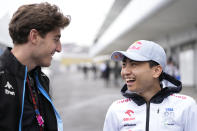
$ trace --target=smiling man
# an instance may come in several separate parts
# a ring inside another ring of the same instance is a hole
[[[122,61],[122,66],[121,75],[126,84],[123,87],[121,91],[125,99],[120,100],[116,101],[112,104],[108,110],[105,121],[103,131],[192,131],[197,130],[197,108],[196,103],[193,98],[185,95],[178,94],[181,90],[182,86],[181,82],[169,75],[164,72],[166,64],[166,55],[164,49],[159,45],[151,41],[143,40],[139,40],[134,43],[125,51],[117,51],[113,52],[111,58],[115,61]],[[165,79],[175,85],[175,87],[163,87],[161,81]]]
[[[1,102],[0,107],[0,130],[5,131],[63,131],[63,124],[61,119],[50,98],[49,91],[49,80],[47,76],[41,71],[41,67],[46,67],[50,66],[53,55],[57,52],[61,52],[61,44],[60,40],[61,34],[61,29],[69,25],[70,21],[70,18],[62,14],[59,9],[56,5],[52,5],[48,3],[41,3],[39,4],[35,4],[23,5],[14,13],[12,18],[9,24],[9,32],[13,42],[14,46],[12,49],[8,47],[0,57],[0,98]]]

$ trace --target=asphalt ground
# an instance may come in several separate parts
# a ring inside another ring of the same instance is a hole
[[[99,76],[95,79],[92,73],[89,73],[86,78],[83,73],[79,71],[75,70],[68,70],[64,68],[58,68],[53,74],[51,78],[51,87],[52,99],[63,120],[64,126],[64,131],[102,131],[104,121],[106,113],[108,108],[112,102],[118,99],[123,98],[120,93],[121,85],[124,84],[120,81],[119,86],[115,85],[113,79],[110,80],[108,87],[106,87],[106,84]],[[185,94],[193,97],[197,102],[197,92],[194,88],[188,87],[183,87],[181,94]]]

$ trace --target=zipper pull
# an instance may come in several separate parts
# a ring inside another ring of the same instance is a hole
[[[158,107],[157,112],[157,114],[159,114],[159,110],[160,111]]]

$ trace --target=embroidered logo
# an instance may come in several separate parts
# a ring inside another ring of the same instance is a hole
[[[174,119],[175,114],[174,113],[174,109],[172,108],[166,108],[166,109],[163,115],[163,120],[164,126],[173,126],[175,122]]]
[[[6,85],[4,86],[5,88],[5,94],[10,95],[11,95],[15,96],[15,92],[12,90],[14,89],[12,85],[7,81]]]
[[[131,113],[134,113],[134,111],[130,110],[128,110],[124,113],[127,114],[131,117]]]
[[[124,124],[125,127],[132,126],[136,126],[136,123],[131,122],[133,123],[130,122],[134,120],[135,120],[134,113],[134,111],[132,110],[128,110],[125,112],[126,116],[124,119],[123,117],[123,121],[127,123]]]
[[[188,98],[185,96],[177,95],[173,94],[170,96],[173,96],[184,100]]]
[[[139,41],[137,41],[129,47],[128,50],[140,50],[140,49],[142,45],[143,44]]]
[[[13,89],[12,85],[7,81],[6,85],[3,87],[7,87],[9,89]]]
[[[120,60],[118,59],[122,59],[124,56],[122,54],[118,53],[119,54],[114,55],[114,58]]]
[[[133,116],[134,112],[133,110],[128,110],[124,113],[127,114],[127,117],[122,119],[124,120],[122,121],[128,121],[135,120],[135,117]]]
[[[124,99],[117,101],[117,105],[118,104],[126,103],[132,100],[129,98],[126,99]]]

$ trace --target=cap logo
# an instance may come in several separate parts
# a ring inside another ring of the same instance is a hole
[[[140,50],[142,43],[139,41],[137,41],[131,45],[128,49],[129,50]]]
[[[122,59],[123,57],[123,55],[122,54],[121,54],[114,55],[114,58],[117,59]]]

